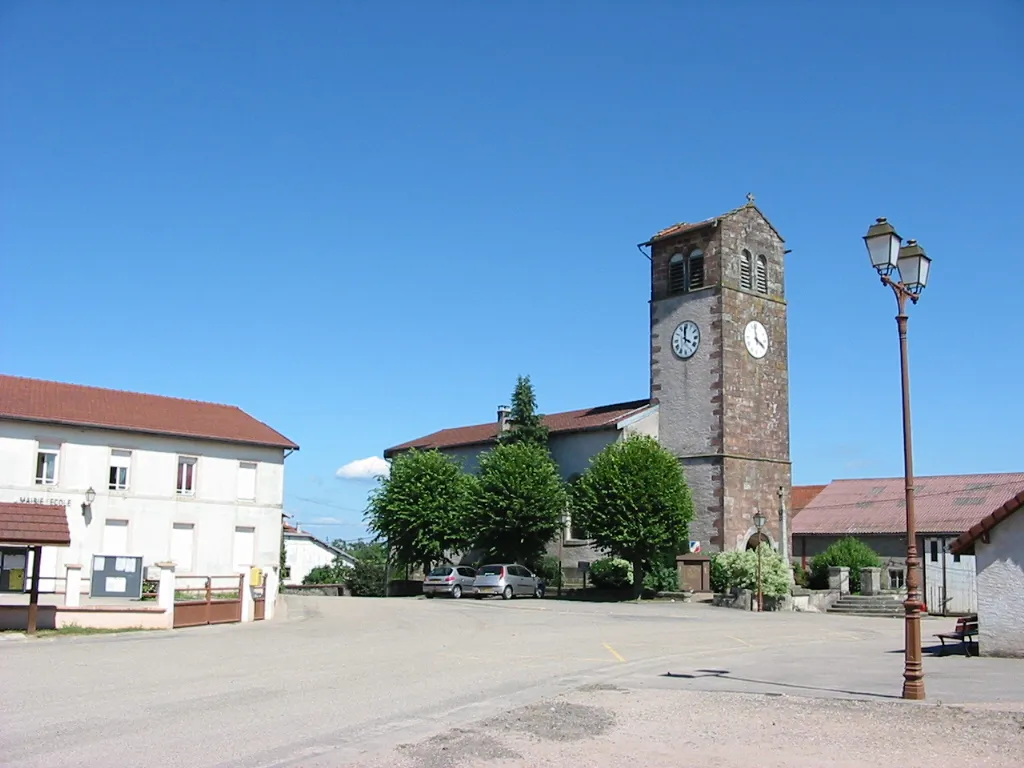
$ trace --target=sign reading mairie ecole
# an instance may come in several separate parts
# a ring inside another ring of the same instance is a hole
[[[23,496],[19,498],[19,503],[30,504],[60,506],[68,507],[72,505],[72,499],[68,498],[33,497]]]

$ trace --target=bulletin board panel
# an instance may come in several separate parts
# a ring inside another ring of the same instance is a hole
[[[95,555],[92,559],[92,568],[90,584],[90,597],[99,597],[141,598],[144,573],[141,556],[103,555]]]

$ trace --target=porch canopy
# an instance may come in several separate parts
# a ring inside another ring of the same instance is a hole
[[[10,545],[30,547],[33,551],[32,573],[27,620],[27,632],[35,635],[37,622],[41,555],[43,546],[69,547],[71,541],[65,506],[0,502],[0,545]]]
[[[0,545],[10,545],[34,547],[49,546],[68,547],[71,541],[67,518],[64,506],[21,503],[0,502]]]

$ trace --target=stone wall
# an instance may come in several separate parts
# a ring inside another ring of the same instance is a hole
[[[785,489],[787,506],[791,485],[791,467],[789,463],[731,458],[725,458],[724,463],[724,523],[725,549],[744,549],[748,541],[757,532],[752,520],[755,509],[759,509],[766,518],[765,532],[774,544],[779,543],[780,523],[778,512],[779,499],[777,492],[780,486]]]

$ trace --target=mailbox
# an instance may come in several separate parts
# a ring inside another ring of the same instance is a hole
[[[250,570],[250,574],[249,585],[252,587],[261,587],[263,584],[263,568],[253,566]]]

